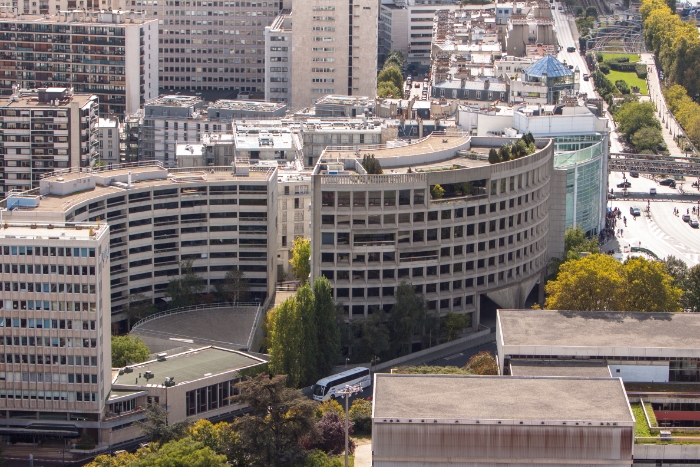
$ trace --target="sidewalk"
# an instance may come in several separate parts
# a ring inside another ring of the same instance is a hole
[[[354,467],[371,467],[372,461],[371,444],[364,444],[356,447],[354,454],[355,457],[354,462]]]

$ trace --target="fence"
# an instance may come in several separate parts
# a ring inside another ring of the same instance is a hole
[[[260,302],[220,302],[218,303],[197,305],[186,307],[182,307],[153,314],[140,320],[132,327],[132,331],[136,329],[147,322],[167,316],[200,310],[221,308],[244,307],[248,307],[252,306],[256,307],[260,307]]]

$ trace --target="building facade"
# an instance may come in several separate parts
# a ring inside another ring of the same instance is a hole
[[[276,102],[291,103],[292,59],[292,16],[290,11],[284,11],[270,26],[265,28],[265,100],[269,102]]]
[[[18,199],[22,204],[22,209],[3,212],[4,219],[38,222],[107,222],[110,226],[110,275],[112,323],[125,320],[124,312],[133,296],[139,295],[161,300],[170,279],[180,275],[181,261],[192,261],[192,271],[204,278],[208,290],[213,290],[229,270],[236,268],[242,271],[250,286],[250,300],[263,302],[273,292],[276,274],[276,243],[267,239],[276,239],[277,189],[277,167],[249,167],[246,161],[237,161],[235,167],[208,167],[203,171],[184,168],[167,170],[155,162],[121,166],[91,172],[63,171],[42,179],[40,192],[14,194],[7,199],[8,207]]]
[[[306,0],[294,1],[293,8],[294,24],[292,30],[292,62],[291,105],[295,108],[308,106],[327,94],[374,96],[376,91],[378,36],[378,2],[369,0],[355,0],[351,3],[345,2]]]
[[[294,240],[299,237],[306,238],[311,238],[311,171],[296,169],[280,171],[278,178],[278,191],[279,195],[278,206],[278,218],[279,226],[278,230],[277,273],[278,280],[290,280],[294,278],[290,262],[292,258],[291,250]]]
[[[72,87],[75,92],[96,94],[98,98],[101,116],[105,117],[111,115],[119,117],[136,112],[145,102],[158,94],[157,42],[158,38],[157,21],[147,19],[141,14],[119,11],[76,11],[63,11],[53,16],[36,16],[24,15],[20,18],[9,12],[0,17],[0,93],[10,94],[14,84],[27,89],[50,87]]]
[[[111,388],[110,295],[109,270],[109,227],[103,223],[75,224],[8,221],[6,216],[0,235],[3,292],[0,311],[3,324],[0,328],[5,351],[0,358],[0,409],[5,413],[3,434],[10,436],[9,441],[32,442],[32,425],[43,425],[42,434],[59,436],[63,430],[75,435],[86,434],[97,440],[97,422],[105,407],[105,402]],[[24,208],[22,200],[8,204],[7,208]]]
[[[311,277],[326,276],[333,285],[336,303],[344,305],[347,319],[366,316],[375,308],[392,309],[396,287],[402,282],[408,282],[427,299],[429,309],[444,314],[450,311],[471,315],[473,327],[479,325],[479,297],[485,293],[498,304],[522,303],[543,272],[548,260],[547,247],[549,227],[550,185],[553,167],[553,145],[541,142],[538,152],[519,160],[496,164],[485,162],[489,148],[508,142],[501,138],[473,138],[460,134],[432,136],[400,148],[370,149],[384,170],[384,175],[367,175],[360,163],[365,152],[361,148],[348,152],[328,151],[320,157],[313,174]],[[434,195],[437,184],[445,190],[442,196]],[[483,155],[470,158],[462,157],[469,152]]]
[[[99,145],[98,152],[98,157],[101,164],[111,165],[121,163],[121,127],[119,119],[112,117],[106,118],[98,118],[98,122],[96,127]]]
[[[21,90],[15,86],[11,96],[0,99],[0,117],[2,124],[0,131],[0,153],[5,161],[0,170],[0,195],[5,195],[12,190],[24,191],[38,186],[42,177],[58,168],[79,167],[89,167],[99,155],[98,150],[97,118],[98,100],[96,96],[75,94],[68,88],[51,88],[32,91]]]

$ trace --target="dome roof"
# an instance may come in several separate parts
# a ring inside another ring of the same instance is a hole
[[[574,73],[568,67],[551,55],[547,55],[524,70],[524,73],[529,76],[537,77],[541,77],[546,74],[548,78],[554,78],[568,76],[573,76]]]

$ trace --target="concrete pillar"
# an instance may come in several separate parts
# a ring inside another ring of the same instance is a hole
[[[539,288],[538,293],[538,303],[540,307],[544,308],[545,298],[545,280],[546,274],[545,270],[544,270],[540,272]]]
[[[480,318],[480,294],[476,292],[475,297],[475,311],[473,314],[473,326],[475,331],[477,331],[481,321]]]

